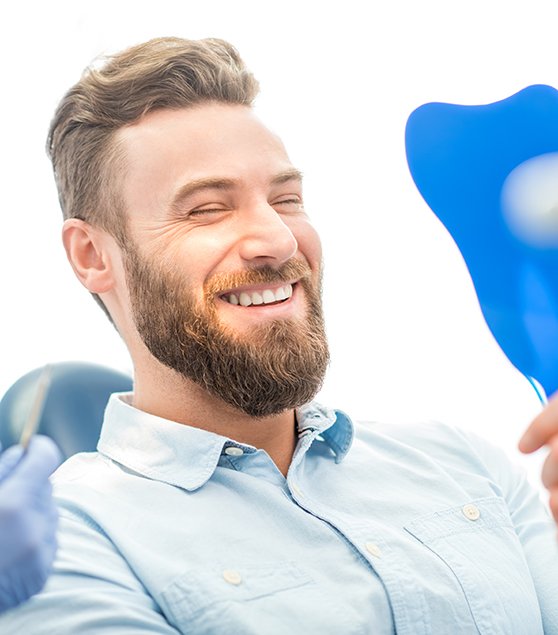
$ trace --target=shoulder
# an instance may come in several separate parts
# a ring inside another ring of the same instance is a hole
[[[504,451],[480,436],[459,427],[435,421],[425,421],[421,422],[388,423],[380,422],[356,422],[355,427],[355,444],[375,448],[381,452],[388,452],[400,455],[418,455],[427,456],[438,463],[455,469],[464,468],[478,472],[497,472],[514,468],[512,460]]]
[[[390,439],[395,442],[423,449],[452,449],[464,443],[468,445],[471,444],[484,443],[483,440],[458,427],[436,421],[400,422],[360,421],[355,423],[355,438],[368,442],[379,439]]]
[[[101,468],[104,462],[98,452],[90,452],[88,453],[79,453],[72,456],[65,460],[54,473],[51,479],[54,484],[59,484],[72,481],[77,480]]]
[[[61,516],[78,523],[83,523],[96,528],[110,525],[111,517],[116,510],[124,512],[130,508],[134,493],[140,485],[139,481],[145,480],[98,452],[76,454],[65,461],[52,476],[53,494]]]
[[[77,488],[83,491],[96,491],[103,492],[114,487],[114,481],[121,479],[123,475],[121,467],[97,452],[79,453],[68,458],[55,472],[51,478],[55,493],[57,494]]]

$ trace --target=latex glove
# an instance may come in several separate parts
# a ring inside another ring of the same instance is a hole
[[[0,455],[0,612],[19,604],[42,589],[49,574],[56,551],[56,533],[58,518],[48,478],[60,463],[61,457],[57,446],[48,437],[38,436],[32,439],[25,454],[20,446],[13,446]]]

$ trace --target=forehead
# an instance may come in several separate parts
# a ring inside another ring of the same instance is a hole
[[[246,106],[213,103],[183,109],[154,111],[137,122],[120,130],[117,135],[117,141],[124,154],[126,167],[126,181],[137,187],[138,182],[149,182],[152,186],[168,187],[181,186],[186,180],[217,176],[240,179],[246,178],[253,182],[293,167],[281,140],[262,123],[251,108]]]

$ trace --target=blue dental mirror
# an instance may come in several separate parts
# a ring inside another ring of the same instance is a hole
[[[537,381],[549,396],[558,390],[558,91],[550,86],[532,85],[501,101],[477,106],[430,103],[419,107],[409,117],[406,128],[406,149],[409,168],[419,192],[453,238],[460,250],[472,278],[484,318],[494,337],[511,363],[537,387]]]

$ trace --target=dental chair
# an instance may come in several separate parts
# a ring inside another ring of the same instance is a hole
[[[50,365],[50,381],[40,416],[37,433],[48,435],[56,442],[65,458],[79,452],[95,451],[101,428],[105,408],[111,392],[132,391],[132,377],[110,368],[91,363],[77,362],[63,362]],[[4,449],[19,442],[25,422],[29,416],[43,368],[39,368],[29,372],[17,380],[8,390],[0,401],[0,442]]]

